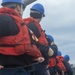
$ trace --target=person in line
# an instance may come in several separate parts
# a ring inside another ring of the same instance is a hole
[[[70,58],[70,56],[69,55],[65,55],[64,58],[69,64]]]
[[[73,75],[73,72],[71,66],[69,62],[70,60],[70,56],[69,55],[65,55],[64,57],[64,61],[63,62],[67,70],[68,71],[64,74],[67,75]]]
[[[55,59],[57,55],[57,54],[54,56],[51,56],[49,60],[48,69],[48,70],[50,74],[50,75],[54,75],[58,72],[55,70],[56,63],[56,59]],[[51,48],[51,45],[55,44],[54,41],[54,40],[53,36],[49,35],[47,35],[47,39],[49,43],[48,44]],[[56,53],[58,53],[57,49],[56,52]]]
[[[61,55],[60,50],[58,54],[60,55],[56,56],[57,62],[58,60],[57,67],[59,68],[58,71],[60,75],[61,75],[61,73],[64,73],[64,75],[73,75],[73,72],[70,65],[66,60],[66,59],[65,60],[66,56],[65,58]],[[67,60],[69,60],[69,57],[67,55],[68,59]],[[56,67],[56,69],[57,69],[57,68]],[[61,71],[62,69],[62,72]]]
[[[37,47],[41,52],[43,56],[45,59],[46,60],[42,63],[35,65],[36,75],[48,75],[47,72],[47,66],[50,56],[52,56],[56,54],[56,50],[54,49],[57,49],[56,45],[52,45],[52,47],[50,47],[48,46],[48,42],[44,31],[41,26],[40,23],[43,18],[44,16],[45,18],[44,8],[42,4],[38,3],[37,3],[33,5],[30,10],[30,17],[29,18],[25,18],[24,20],[29,29],[29,30],[33,32],[35,36],[36,39],[37,37],[37,39],[35,42],[34,40],[32,41]]]
[[[41,54],[40,52],[36,46],[37,45],[31,44],[31,42],[28,29],[24,22],[22,18],[22,16],[24,9],[23,9],[25,6],[22,1],[23,0],[2,0],[2,4],[0,4],[4,7],[0,8],[0,75],[7,75],[5,74],[10,75],[28,75],[28,70],[24,67],[31,64],[32,64],[33,61],[37,61],[41,63],[42,61],[43,63],[44,59]]]

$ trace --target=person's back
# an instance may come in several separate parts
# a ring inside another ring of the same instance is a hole
[[[39,22],[37,21],[35,21],[37,20],[32,17],[28,17],[30,18],[25,18],[24,20],[29,29],[31,29],[34,33],[37,38],[38,38],[38,42],[43,45],[48,45],[47,39],[46,39],[44,31],[41,26]]]
[[[2,69],[0,71],[0,75],[4,75],[9,72],[10,72],[9,75],[11,75],[13,71],[13,74],[15,75],[19,72],[16,71],[20,70],[16,67],[20,67],[31,64],[32,63],[32,59],[36,59],[36,60],[40,61],[42,57],[41,53],[40,52],[36,47],[37,46],[33,45],[31,47],[31,43],[29,35],[28,29],[21,17],[20,15],[22,15],[23,9],[23,5],[22,0],[14,1],[16,0],[12,1],[14,0],[3,0],[2,6],[3,6],[0,10],[0,64],[4,66],[4,67],[4,70]],[[23,72],[23,74],[25,74],[24,71]],[[5,70],[8,70],[7,71],[3,71]],[[21,74],[22,71],[19,73]],[[5,69],[5,68],[9,68],[7,69]],[[41,58],[39,58],[40,56]],[[21,68],[20,69],[22,70]]]
[[[24,20],[30,31],[31,30],[32,30],[34,34],[37,39],[36,41],[32,40],[32,44],[33,42],[41,52],[43,56],[45,59],[46,60],[42,63],[35,65],[36,70],[35,73],[37,75],[39,75],[46,74],[46,70],[45,72],[47,66],[45,66],[44,67],[44,63],[46,65],[48,62],[49,54],[48,56],[48,51],[49,47],[46,47],[47,43],[47,41],[45,37],[44,31],[42,29],[40,25],[36,20],[31,17],[29,18],[26,19],[26,17]],[[42,35],[39,33],[44,33]],[[40,69],[38,68],[40,67]],[[31,35],[32,37],[32,34]],[[40,38],[40,36],[41,36],[41,37]],[[38,70],[39,69],[39,72]]]
[[[66,74],[67,72],[67,75],[73,75],[73,73],[70,63],[69,64],[70,56],[69,55],[65,55],[64,57],[64,61],[63,62],[67,70]]]
[[[0,32],[0,58],[2,58],[0,64],[6,67],[14,67],[18,65],[22,64],[20,63],[15,64],[15,66],[12,65],[15,63],[16,58],[14,61],[14,57],[17,56],[15,55],[19,55],[22,53],[19,53],[15,50],[18,50],[15,48],[17,48],[16,44],[17,44],[16,40],[17,42],[16,38],[17,40],[18,38],[21,34],[20,33],[20,29],[19,31],[20,27],[19,27],[22,22],[23,22],[20,16],[14,9],[11,9],[7,7],[2,7],[0,10],[0,29],[1,27]],[[16,22],[19,20],[20,20],[22,21]],[[9,66],[8,64],[11,62],[11,63]],[[1,4],[4,6],[4,3]],[[15,56],[13,57],[14,54]],[[12,62],[13,60],[14,62]],[[18,23],[20,24],[17,24]]]
[[[41,26],[40,23],[40,22],[45,15],[44,12],[44,8],[41,4],[37,3],[38,4],[34,4],[31,9],[30,12],[30,17],[26,19],[24,19],[25,22],[29,29],[33,31],[34,34],[38,40],[39,41],[34,41],[36,42],[32,41],[35,43],[41,52],[43,56],[45,59],[46,60],[42,63],[35,66],[38,66],[36,67],[37,71],[36,71],[38,75],[43,75],[41,74],[46,75],[48,74],[46,73],[48,61],[50,56],[54,55],[56,53],[52,50],[53,48],[54,47],[50,48],[49,48],[47,39],[46,38],[44,31]],[[40,66],[40,70],[39,68]],[[55,48],[56,48],[56,47],[55,46]]]
[[[73,75],[73,72],[69,63],[65,60],[63,56],[57,56],[56,58],[58,62],[57,65],[64,73],[65,75],[67,72],[67,75]]]
[[[46,33],[47,41],[48,39],[48,44],[51,48],[52,46],[52,44],[55,48],[53,49],[55,53],[54,54],[54,55],[50,57],[49,61],[48,68],[50,75],[55,75],[56,74],[56,70],[55,67],[57,63],[56,58],[58,50],[59,49],[56,49],[56,47],[53,36],[51,35],[47,35]]]

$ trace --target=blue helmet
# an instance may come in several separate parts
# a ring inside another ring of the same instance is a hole
[[[69,55],[65,55],[64,58],[66,61],[69,61],[70,59]]]
[[[31,9],[31,10],[35,10],[43,14],[43,16],[45,16],[44,12],[44,8],[42,4],[36,3],[38,4],[34,4]]]
[[[61,51],[58,51],[58,56],[61,56],[62,55]]]
[[[19,3],[24,5],[22,0],[2,0],[2,5],[1,3],[2,6],[6,4],[7,3]]]
[[[47,35],[47,38],[51,40],[51,42],[54,42],[54,38],[50,35]]]

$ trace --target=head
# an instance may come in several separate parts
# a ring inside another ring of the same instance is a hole
[[[30,16],[33,17],[33,18],[38,20],[39,23],[41,21],[44,16],[45,18],[44,9],[44,8],[42,4],[36,3],[38,4],[35,4],[31,7],[30,12]]]
[[[25,6],[22,1],[23,0],[2,0],[2,4],[0,4],[4,7],[6,7],[11,8],[15,10],[16,10],[22,17]]]
[[[64,58],[66,61],[69,61],[70,59],[69,55],[65,55]]]
[[[51,42],[54,42],[54,38],[50,35],[47,35],[47,38],[51,40]]]
[[[46,35],[46,38],[48,42],[49,47],[50,46],[54,44],[54,38],[50,35]]]
[[[58,51],[58,56],[62,56],[62,55],[61,51]]]

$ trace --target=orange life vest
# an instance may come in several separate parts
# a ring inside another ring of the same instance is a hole
[[[65,66],[63,62],[64,58],[61,56],[57,56],[56,58],[58,62],[57,65],[59,68],[65,72],[67,71]]]
[[[41,35],[38,39],[38,42],[44,45],[47,45],[48,43],[46,39],[45,34],[41,27],[41,26],[37,21],[30,17],[25,19],[24,20],[27,26],[30,22],[34,22],[38,29]]]
[[[17,12],[12,9],[4,7],[5,8],[1,8],[0,11],[0,15],[3,14],[4,14],[8,15],[12,17],[16,23],[20,31],[19,32],[17,35],[11,36],[0,37],[0,54],[9,55],[19,55],[30,52],[32,53],[33,51],[34,53],[30,55],[38,57],[42,54],[38,51],[40,50],[36,50],[31,47],[31,43],[29,35],[28,28],[24,23],[24,22]],[[33,46],[34,48],[36,47],[34,46]]]
[[[56,59],[54,58],[50,58],[49,61],[48,67],[52,67],[56,66]]]

